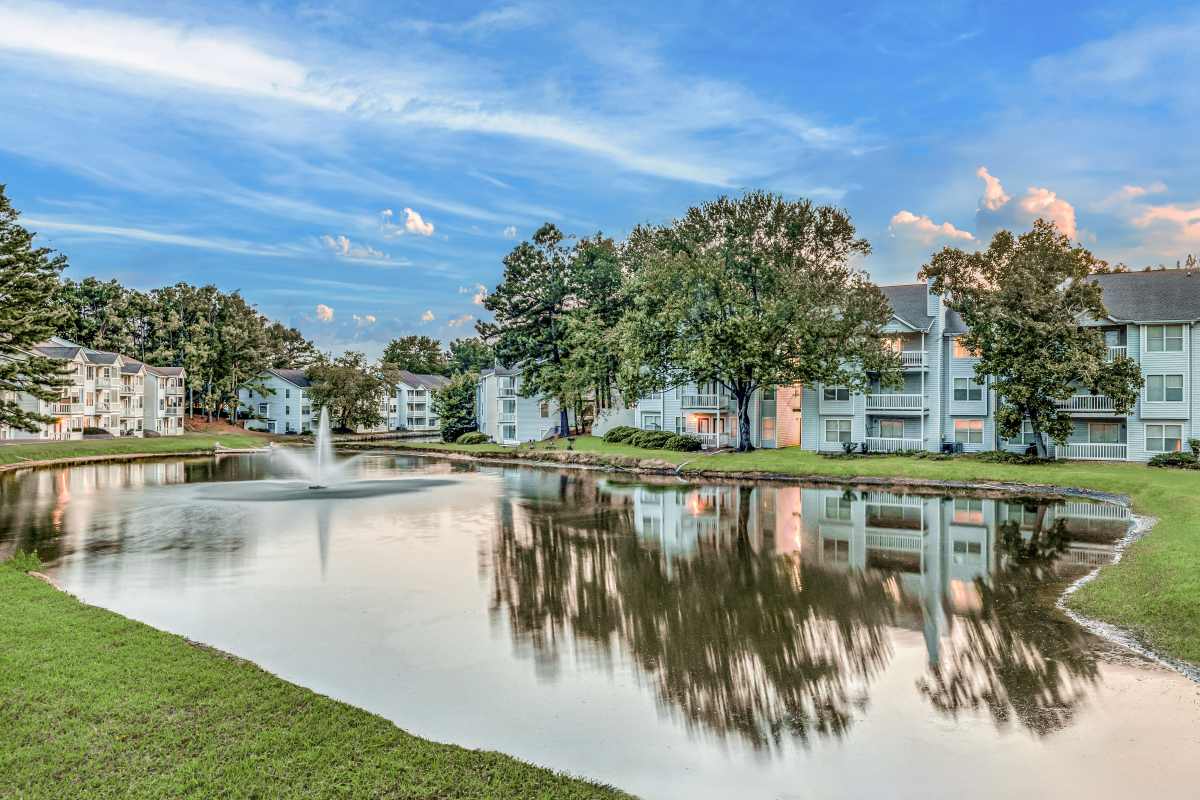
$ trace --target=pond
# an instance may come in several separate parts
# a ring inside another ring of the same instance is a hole
[[[1053,504],[1032,498],[945,497],[787,484],[692,483],[589,472],[483,466],[374,453],[342,465],[358,482],[309,492],[279,459],[256,455],[82,466],[0,475],[0,551],[37,549],[56,581],[85,601],[248,658],[284,678],[382,715],[419,736],[512,754],[535,763],[602,781],[649,798],[1012,797],[1193,796],[1200,777],[1200,690],[1188,680],[1108,646],[1054,610],[1054,600],[1069,582],[1108,560],[1129,522],[1125,508],[1080,500]]]

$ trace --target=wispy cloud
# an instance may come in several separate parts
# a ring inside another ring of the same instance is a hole
[[[919,216],[906,210],[901,210],[891,218],[889,229],[893,236],[909,237],[927,245],[939,239],[973,241],[975,237],[969,232],[957,228],[947,221],[937,225],[930,217],[923,215]]]
[[[369,327],[375,325],[377,321],[377,316],[370,314],[361,315],[357,314],[351,314],[356,327],[361,328]]]
[[[482,284],[476,284],[472,286],[461,286],[457,289],[459,294],[471,294],[474,305],[482,305],[487,295],[487,288]]]
[[[137,227],[118,226],[77,223],[52,218],[22,217],[22,224],[33,231],[54,231],[82,236],[130,240],[253,256],[279,257],[296,256],[300,251],[296,247],[280,245],[267,245],[215,237],[204,237]]]
[[[452,328],[457,328],[468,324],[475,320],[474,316],[470,314],[463,314],[448,321],[447,325]]]
[[[364,244],[353,244],[347,236],[343,235],[334,236],[326,234],[320,237],[321,242],[327,250],[342,258],[374,262],[389,261],[391,256],[384,252]]]
[[[502,232],[503,237],[507,239],[515,239],[518,234],[517,228],[511,225],[504,228]]]

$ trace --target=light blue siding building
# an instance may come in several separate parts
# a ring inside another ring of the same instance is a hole
[[[815,451],[840,451],[847,442],[876,451],[939,450],[948,445],[969,452],[996,449],[1022,450],[1034,441],[1027,428],[1018,440],[999,440],[995,424],[996,396],[986,381],[975,382],[975,358],[959,341],[966,330],[960,317],[923,283],[882,287],[892,306],[893,316],[886,329],[900,351],[905,385],[900,389],[885,389],[877,385],[862,394],[848,392],[844,387],[818,385],[804,388],[801,407],[804,424],[802,447]],[[1094,275],[1103,290],[1108,318],[1083,322],[1102,329],[1112,357],[1126,354],[1140,364],[1146,384],[1131,415],[1117,415],[1112,399],[1083,391],[1061,402],[1075,420],[1075,430],[1065,446],[1055,447],[1059,458],[1144,461],[1156,453],[1184,449],[1188,438],[1200,435],[1200,275],[1183,269]]]

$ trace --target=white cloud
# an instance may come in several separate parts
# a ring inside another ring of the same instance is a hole
[[[475,317],[469,314],[463,314],[448,321],[448,327],[460,327],[468,324],[473,321],[474,321]]]
[[[339,257],[357,260],[376,261],[386,261],[390,259],[389,255],[368,245],[354,245],[346,235],[332,236],[328,234],[321,236],[321,241],[327,249]]]
[[[516,227],[511,225],[505,228],[504,228],[502,233],[505,239],[515,239],[518,233]]]
[[[361,315],[353,314],[352,317],[357,327],[361,328],[373,326],[377,321],[376,316],[369,314]]]
[[[1190,208],[1176,204],[1145,207],[1133,220],[1133,224],[1140,228],[1157,228],[1167,232],[1171,239],[1180,244],[1193,244],[1200,243],[1200,206]]]
[[[432,310],[428,309],[422,313],[421,318],[421,322],[430,322],[434,320],[435,316]]]
[[[949,222],[944,222],[939,225],[927,216],[919,216],[906,210],[901,210],[891,218],[889,228],[893,236],[901,236],[914,239],[924,244],[930,244],[939,239],[974,241],[974,236],[970,233],[957,228]]]
[[[295,256],[299,253],[296,248],[274,245],[264,245],[243,241],[172,233],[137,227],[97,225],[71,222],[47,218],[22,217],[22,225],[33,231],[58,231],[67,234],[131,240],[247,255],[275,257]]]
[[[334,309],[324,304],[317,304],[315,311],[318,320],[322,322],[331,322],[334,318]]]
[[[1117,191],[1106,197],[1098,204],[1099,208],[1105,209],[1125,205],[1149,195],[1162,193],[1167,191],[1167,185],[1159,180],[1146,185],[1124,185]]]
[[[1057,196],[1055,192],[1042,187],[1030,187],[1026,195],[1021,198],[1019,202],[1020,208],[1027,214],[1030,221],[1038,218],[1042,218],[1053,222],[1063,234],[1073,239],[1077,236],[1075,209],[1069,202]]]
[[[482,284],[476,284],[472,286],[460,286],[458,290],[459,294],[472,294],[472,300],[475,305],[483,305],[485,299],[487,295],[487,288]]]
[[[1041,218],[1054,223],[1062,233],[1073,239],[1077,237],[1076,213],[1073,206],[1048,188],[1032,186],[1015,203],[1011,203],[1012,197],[1004,189],[999,179],[991,175],[985,167],[980,166],[975,173],[985,182],[984,194],[981,198],[976,217],[978,231],[982,232],[1004,227],[1022,230],[1031,226],[1034,220]]]
[[[407,232],[423,236],[431,236],[434,232],[434,225],[430,222],[425,221],[419,213],[410,208],[404,208],[405,218],[404,227]]]
[[[985,166],[980,166],[975,173],[985,182],[984,194],[980,201],[981,207],[990,210],[996,210],[1008,203],[1010,197],[1004,190],[999,180],[991,175]]]

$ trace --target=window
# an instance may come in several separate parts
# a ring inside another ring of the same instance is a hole
[[[662,414],[657,412],[651,413],[644,412],[642,415],[642,423],[641,427],[645,430],[661,430],[662,422]]]
[[[851,517],[851,501],[847,498],[843,496],[828,496],[824,498],[824,517],[827,519],[841,521],[850,521]]]
[[[290,405],[286,406],[285,407],[285,415],[290,415],[291,413]]]
[[[679,434],[684,433],[683,418],[677,415],[674,419],[674,429],[675,433]]]
[[[776,392],[775,387],[767,387],[762,389],[762,401],[772,401],[776,399]]]
[[[983,513],[983,500],[972,498],[955,498],[953,506],[953,522],[964,524],[983,524],[984,520]]]
[[[1184,325],[1155,325],[1146,327],[1147,335],[1147,352],[1179,352],[1183,350],[1184,332]]]
[[[1027,420],[1022,421],[1021,433],[1019,439],[1020,443],[1026,446],[1036,444],[1036,438],[1031,423]]]
[[[540,404],[540,416],[543,418],[549,418],[549,407],[548,403],[544,402]]]
[[[827,386],[823,388],[823,400],[829,402],[845,402],[849,401],[849,391],[847,387],[841,386]]]
[[[501,401],[501,414],[508,415],[516,415],[516,398],[508,398]]]
[[[827,419],[825,422],[825,441],[829,443],[843,443],[851,441],[851,419]]]
[[[891,419],[884,419],[879,421],[879,435],[883,438],[903,438],[904,432],[904,425],[903,420]]]
[[[954,357],[960,359],[972,359],[980,357],[978,352],[966,346],[961,337],[954,339],[953,351]]]
[[[514,441],[517,437],[515,425],[508,424],[501,426],[501,434],[504,441]]]
[[[822,539],[822,549],[823,561],[837,563],[849,563],[849,542],[844,540],[830,539]]]
[[[1148,375],[1146,383],[1146,401],[1151,402],[1182,402],[1184,398],[1183,389],[1183,374]]]
[[[975,419],[959,419],[954,421],[954,440],[957,443],[968,444],[983,444],[983,420]]]
[[[1120,426],[1116,423],[1088,423],[1088,429],[1089,443],[1096,443],[1115,444],[1120,442]]]
[[[285,399],[290,399],[290,388],[285,388]]]
[[[954,378],[953,399],[956,401],[978,401],[982,400],[982,386],[971,378],[960,377]]]
[[[953,543],[953,551],[956,556],[978,556],[982,554],[982,544],[978,542],[974,542],[955,540]]]
[[[1176,424],[1147,424],[1146,429],[1146,450],[1153,452],[1179,452],[1182,448],[1182,425]]]

